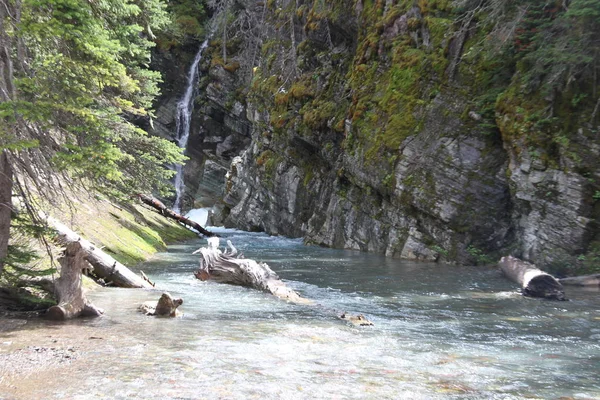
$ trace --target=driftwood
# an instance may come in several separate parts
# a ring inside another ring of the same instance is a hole
[[[498,265],[502,271],[508,278],[521,285],[523,295],[527,296],[544,298],[558,300],[566,300],[563,287],[556,278],[549,274],[538,269],[534,265],[511,256],[501,258]]]
[[[155,287],[155,283],[150,280],[144,272],[145,271],[140,270],[140,274],[143,280],[147,282],[153,287]]]
[[[266,263],[258,263],[251,259],[242,258],[229,240],[230,251],[224,253],[219,250],[219,239],[215,237],[208,239],[208,247],[204,247],[197,250],[193,254],[201,253],[199,269],[195,273],[196,278],[205,281],[210,279],[220,283],[224,283],[243,286],[252,288],[270,293],[279,298],[296,303],[308,304],[313,302],[302,297],[297,293],[288,287],[281,281],[276,273],[272,271]]]
[[[217,235],[207,230],[200,225],[196,222],[191,220],[168,208],[161,202],[157,199],[151,196],[140,194],[138,194],[139,199],[144,203],[156,209],[161,215],[179,222],[195,230],[201,234],[208,237],[218,236]]]
[[[600,274],[594,274],[592,275],[586,275],[559,279],[559,282],[564,285],[580,286],[593,287],[600,287]]]
[[[84,259],[94,267],[94,274],[108,283],[109,282],[115,286],[129,288],[154,288],[151,284],[133,272],[125,266],[106,253],[95,246],[90,242],[84,239],[63,224],[52,218],[48,218],[48,224],[58,232],[60,242],[67,244],[76,242],[80,244],[84,252]]]
[[[55,290],[58,300],[58,305],[51,307],[47,312],[47,317],[54,320],[62,320],[74,318],[81,316],[100,316],[104,312],[90,303],[84,296],[82,285],[82,270],[87,268],[87,263],[84,258],[85,254],[80,243],[74,242],[67,245],[63,256],[58,259],[61,266],[60,276],[55,283]]]
[[[175,317],[181,315],[177,309],[183,303],[183,299],[174,299],[169,293],[165,292],[160,298],[157,303],[150,302],[146,302],[139,307],[139,310],[148,315],[166,317]]]

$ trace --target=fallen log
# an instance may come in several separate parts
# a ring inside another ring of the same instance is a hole
[[[243,286],[252,288],[270,293],[279,298],[296,303],[309,304],[313,301],[304,298],[288,287],[281,281],[276,273],[272,271],[266,263],[258,263],[251,259],[243,258],[239,257],[237,251],[228,240],[230,251],[224,253],[219,250],[219,238],[213,237],[208,239],[208,247],[204,247],[197,250],[193,254],[201,253],[199,269],[194,274],[196,278],[205,281],[210,279],[217,282]]]
[[[138,194],[139,199],[144,203],[154,208],[162,215],[168,218],[170,218],[182,224],[195,230],[201,234],[207,237],[213,237],[217,235],[209,231],[204,228],[199,224],[180,214],[168,208],[161,202],[157,199],[151,196],[140,194]]]
[[[60,276],[55,283],[55,291],[58,300],[58,304],[48,309],[46,316],[50,319],[57,320],[62,320],[75,318],[81,316],[99,316],[103,314],[103,310],[96,307],[88,301],[84,295],[82,284],[82,273],[83,269],[87,268],[87,263],[84,258],[85,254],[80,243],[76,242],[72,242],[67,245],[63,255],[58,260],[61,267]]]
[[[112,257],[83,238],[60,222],[52,218],[47,218],[48,224],[57,231],[59,242],[66,244],[78,242],[81,246],[84,252],[84,257],[86,261],[93,266],[95,275],[106,282],[118,287],[131,288],[154,288],[151,284],[117,261]]]
[[[566,300],[563,287],[555,277],[535,267],[535,265],[529,263],[511,256],[506,257],[502,257],[498,264],[503,273],[510,279],[521,285],[523,295],[533,297],[538,297],[556,300]]]
[[[175,317],[180,315],[180,312],[176,309],[183,303],[183,299],[174,299],[169,293],[165,292],[160,298],[157,303],[150,302],[146,302],[139,307],[139,310],[147,315],[166,317]]]
[[[559,279],[559,282],[564,285],[580,286],[581,287],[585,286],[588,287],[600,287],[600,274],[594,274],[592,275],[586,275]]]

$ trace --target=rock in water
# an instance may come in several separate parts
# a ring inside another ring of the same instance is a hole
[[[139,306],[139,310],[147,315],[159,316],[168,317],[174,317],[182,315],[177,309],[183,302],[182,298],[174,299],[168,292],[164,292],[156,304],[152,302],[146,302]]]
[[[340,319],[342,319],[351,323],[356,326],[373,326],[374,324],[361,314],[356,316],[343,313],[344,314],[340,315]]]

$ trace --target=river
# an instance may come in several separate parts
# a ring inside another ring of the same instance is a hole
[[[206,242],[201,240],[173,246],[141,267],[161,289],[184,299],[182,319],[161,319],[143,316],[135,310],[139,302],[158,299],[160,292],[105,288],[90,292],[91,301],[107,310],[102,318],[58,324],[33,320],[19,330],[0,334],[0,347],[20,346],[29,348],[42,339],[67,347],[69,338],[80,340],[77,357],[26,377],[29,384],[15,376],[9,380],[14,398],[111,399],[480,399],[567,398],[600,399],[600,293],[569,289],[569,302],[555,302],[521,297],[515,287],[494,268],[408,262],[359,252],[304,246],[301,241],[219,228],[219,234],[231,240],[247,257],[267,262],[284,281],[317,304],[312,306],[289,304],[267,294],[245,288],[200,281],[193,277],[198,258],[190,253]],[[335,317],[343,312],[365,315],[375,326],[356,328]]]

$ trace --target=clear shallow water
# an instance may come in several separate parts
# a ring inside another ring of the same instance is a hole
[[[313,306],[291,305],[264,293],[238,287],[198,281],[192,275],[198,259],[190,253],[206,242],[202,240],[172,247],[141,268],[162,289],[184,299],[182,319],[159,319],[143,316],[134,310],[140,302],[159,298],[159,292],[132,290],[101,289],[89,295],[94,303],[106,309],[107,317],[70,324],[70,331],[103,336],[102,344],[93,348],[92,355],[70,365],[68,373],[76,376],[78,381],[54,392],[52,398],[218,399],[445,399],[600,398],[600,295],[596,292],[569,291],[570,302],[552,302],[520,297],[514,286],[495,269],[406,262],[362,253],[303,246],[301,241],[221,229],[224,241],[229,238],[247,257],[267,262],[289,285],[317,303]],[[376,326],[355,329],[335,317],[343,312],[366,315]]]

